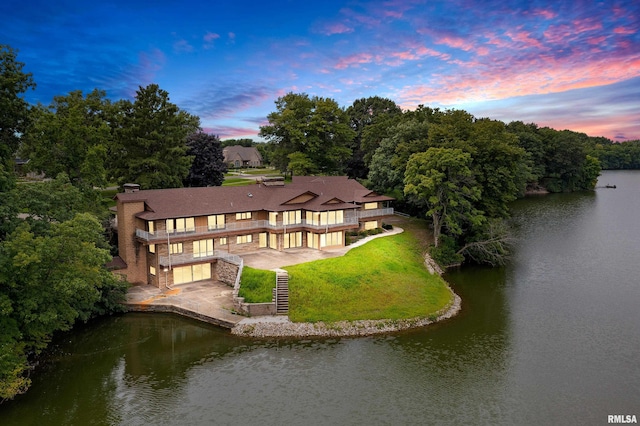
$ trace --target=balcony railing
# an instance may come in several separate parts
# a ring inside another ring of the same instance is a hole
[[[357,212],[357,215],[360,220],[361,219],[374,217],[385,216],[390,216],[394,214],[394,209],[392,208],[384,208],[382,209],[361,210]]]
[[[194,263],[212,261],[210,260],[224,259],[232,263],[239,265],[243,262],[241,256],[234,255],[224,251],[215,250],[211,253],[196,257],[192,254],[173,254],[169,256],[159,256],[159,263],[161,267],[165,267],[189,264]]]
[[[245,231],[252,231],[257,229],[276,230],[284,230],[304,227],[311,230],[328,230],[339,227],[358,224],[359,219],[391,215],[393,214],[393,208],[386,208],[380,209],[357,211],[357,215],[345,215],[342,223],[322,224],[309,222],[304,219],[299,223],[285,223],[281,221],[274,223],[267,220],[255,220],[226,223],[224,227],[220,228],[197,227],[189,229],[168,231],[164,230],[159,230],[152,233],[140,229],[136,229],[136,237],[149,242],[158,241],[162,241],[193,236],[199,237],[219,234],[223,233],[234,234],[240,234]]]

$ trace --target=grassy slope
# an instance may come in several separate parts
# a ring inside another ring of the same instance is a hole
[[[452,297],[443,278],[428,273],[424,266],[421,244],[411,231],[396,235],[376,239],[360,247],[352,249],[345,256],[286,267],[290,275],[290,317],[293,322],[304,322],[373,319],[403,319],[430,316],[450,303]]]
[[[273,271],[256,269],[245,266],[242,273],[241,280],[241,288],[240,286],[239,296],[245,298],[245,302],[252,303],[271,302],[272,298],[272,290],[275,286],[275,281],[276,273]]]

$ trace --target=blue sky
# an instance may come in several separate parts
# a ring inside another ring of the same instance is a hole
[[[346,108],[356,99],[372,96],[388,97],[407,110],[421,104],[432,107],[464,109],[478,117],[488,117],[508,122],[517,120],[619,140],[640,139],[640,2],[636,0],[580,1],[437,0],[339,1],[140,1],[7,1],[0,3],[0,42],[19,50],[18,57],[37,84],[36,90],[27,94],[28,101],[49,104],[54,96],[80,90],[86,93],[96,88],[105,90],[110,99],[132,98],[138,88],[156,82],[179,107],[200,117],[204,129],[223,138],[257,137],[259,126],[266,123],[266,116],[275,109],[274,100],[290,91],[331,98]]]

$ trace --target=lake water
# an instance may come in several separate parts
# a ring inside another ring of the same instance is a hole
[[[617,189],[598,188],[592,193],[549,195],[517,201],[513,206],[515,231],[518,241],[513,260],[504,268],[467,268],[446,275],[463,301],[463,311],[455,318],[428,328],[384,336],[360,338],[255,341],[231,336],[227,331],[172,315],[154,314],[132,314],[104,319],[76,329],[57,341],[50,361],[33,376],[33,385],[27,394],[0,406],[0,425],[143,425],[242,425],[247,424],[334,425],[464,424],[539,425],[606,424],[608,414],[634,414],[640,418],[640,171],[604,172],[598,185],[617,184]]]

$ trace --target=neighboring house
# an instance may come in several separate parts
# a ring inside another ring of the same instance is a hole
[[[124,274],[129,282],[151,284],[159,287],[195,281],[211,279],[217,260],[222,257],[261,250],[286,250],[299,247],[318,249],[345,246],[345,232],[382,227],[382,219],[393,214],[393,209],[387,206],[392,198],[377,194],[345,176],[307,177],[294,176],[292,184],[285,184],[282,178],[267,178],[256,185],[235,187],[213,187],[140,190],[138,185],[126,185],[125,192],[116,195],[117,207],[116,223],[118,234],[119,256],[113,264],[121,266],[114,272]]]
[[[259,151],[254,147],[246,147],[238,145],[230,146],[223,148],[224,162],[231,168],[254,167],[262,167],[263,163],[263,159]]]

